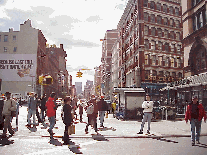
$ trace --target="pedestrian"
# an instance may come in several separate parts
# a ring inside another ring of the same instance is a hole
[[[83,109],[83,105],[82,100],[80,100],[80,104],[78,105],[80,118],[80,122],[82,122]]]
[[[0,97],[0,130],[3,130],[4,122],[3,114],[2,114],[4,103],[4,98],[5,98],[2,94]]]
[[[31,97],[29,98],[28,107],[28,118],[27,116],[28,124],[25,126],[30,127],[31,127],[32,123],[31,125],[31,121],[30,119],[33,115],[33,126],[34,128],[37,124],[36,123],[36,118],[35,117],[36,113],[37,99],[35,97],[35,93],[33,92],[31,92]]]
[[[64,100],[64,103],[62,116],[63,122],[65,125],[65,129],[63,138],[64,144],[65,145],[69,144],[69,139],[70,141],[69,137],[68,132],[68,127],[72,124],[73,120],[71,111],[72,111],[71,103],[71,99],[70,97],[66,97]]]
[[[36,115],[38,119],[38,121],[37,125],[40,125],[38,124],[42,122],[42,121],[40,117],[39,110],[40,102],[41,102],[39,98],[38,100],[38,96],[39,95],[35,94],[35,97],[37,101],[36,108]]]
[[[17,106],[16,111],[16,130],[18,130],[18,119],[19,111],[19,107],[21,103],[21,97],[17,99],[16,102],[16,108]]]
[[[44,94],[41,99],[41,103],[40,107],[41,111],[42,122],[46,121],[45,120],[45,113],[46,109],[45,106],[47,99],[46,98],[46,94]]]
[[[53,129],[55,125],[56,121],[55,123],[55,116],[57,107],[56,107],[55,103],[55,99],[54,99],[56,95],[53,91],[48,99],[48,101],[47,101],[45,106],[46,106],[47,111],[46,112],[48,117],[49,123],[50,121],[50,126],[48,130],[47,130],[50,134],[50,138],[53,138]]]
[[[143,102],[142,107],[144,109],[143,112],[144,113],[141,126],[140,132],[136,133],[139,134],[143,134],[143,130],[145,122],[148,121],[148,128],[147,133],[150,134],[150,125],[152,117],[153,105],[153,101],[150,101],[150,97],[149,94],[146,94],[146,101]]]
[[[100,100],[101,101],[97,102],[99,114],[100,122],[100,127],[105,127],[103,125],[105,113],[108,109],[108,105],[107,104],[105,100],[104,102],[104,96],[101,96]]]
[[[2,138],[6,138],[7,129],[8,129],[10,134],[12,135],[10,136],[13,136],[15,132],[14,131],[12,128],[11,123],[12,117],[11,113],[13,112],[11,111],[16,111],[16,103],[13,99],[9,98],[11,97],[11,93],[10,92],[6,92],[6,99],[4,100],[4,104],[2,113],[5,118],[4,121],[4,127],[3,131]]]
[[[91,98],[92,99],[88,101],[88,105],[87,109],[86,113],[87,111],[88,122],[85,129],[85,132],[87,135],[88,131],[88,126],[90,125],[94,127],[96,133],[98,134],[97,131],[98,131],[97,128],[97,122],[98,108],[96,102],[96,100],[95,95],[92,95]]]
[[[188,120],[190,120],[191,128],[191,136],[192,146],[196,145],[195,144],[195,139],[197,144],[200,144],[200,139],[201,125],[202,119],[204,116],[204,121],[206,124],[206,114],[204,108],[201,103],[198,102],[198,98],[197,96],[193,96],[192,98],[192,102],[187,106],[186,114],[185,115],[185,120],[187,124]],[[196,129],[196,137],[195,134],[195,127]]]
[[[113,117],[115,117],[116,105],[116,101],[114,100],[112,104],[112,109]]]

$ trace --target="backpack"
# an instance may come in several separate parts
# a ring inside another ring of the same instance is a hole
[[[87,109],[87,111],[86,109],[87,114],[93,114],[94,110],[94,105],[90,105]]]

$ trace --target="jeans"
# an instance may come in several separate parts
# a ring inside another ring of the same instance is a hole
[[[36,120],[35,116],[36,114],[36,110],[33,110],[29,109],[28,118],[27,117],[28,121],[28,124],[31,125],[31,120],[30,119],[33,115],[33,125],[36,125]]]
[[[194,140],[199,141],[201,129],[201,121],[198,121],[198,119],[191,119],[190,123],[191,125],[191,138],[192,142],[194,142],[196,141]],[[196,129],[196,137],[195,134],[195,127]]]
[[[11,118],[13,118],[9,115],[7,115],[5,116],[4,125],[3,134],[1,135],[6,135],[7,131],[8,128],[10,134],[14,134],[14,132],[11,125]]]
[[[52,130],[54,128],[55,124],[55,116],[51,116],[53,117],[48,117],[50,124],[49,130]]]
[[[103,126],[104,119],[105,113],[105,111],[99,111],[100,122],[100,126]]]
[[[94,115],[88,117],[88,123],[87,123],[85,131],[88,131],[88,127],[89,125],[93,125],[96,133],[97,131],[97,121],[96,116],[92,116]]]
[[[142,122],[140,131],[143,131],[144,125],[147,120],[148,122],[148,131],[150,131],[150,125],[152,117],[152,113],[144,113],[143,119]]]

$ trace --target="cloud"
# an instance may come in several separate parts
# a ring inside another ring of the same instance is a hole
[[[128,2],[128,0],[121,0],[122,2],[122,4],[118,4],[114,7],[117,9],[121,10],[125,10],[125,8]]]
[[[96,22],[97,23],[101,20],[103,20],[97,15],[95,16],[91,16],[86,19],[87,22]]]
[[[70,74],[70,72],[78,72],[79,71],[79,69],[83,74],[88,75],[94,76],[94,69],[92,68],[88,68],[87,66],[83,65],[81,65],[77,67],[73,68],[71,65],[67,65],[66,68]],[[81,69],[92,69],[90,70],[80,70]]]
[[[0,0],[0,6],[4,6],[7,2],[9,0]]]

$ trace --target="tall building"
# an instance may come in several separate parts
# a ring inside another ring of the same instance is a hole
[[[40,86],[38,82],[39,75],[47,73],[48,59],[45,55],[46,51],[46,41],[47,41],[41,31],[41,30],[36,29],[31,26],[31,20],[28,20],[23,23],[25,24],[20,24],[20,31],[14,31],[11,27],[8,32],[0,32],[0,79],[2,79],[2,93],[8,92],[15,93],[21,93],[22,96],[24,96],[29,92],[34,91],[40,93]]]
[[[110,93],[111,73],[111,69],[112,63],[111,65],[112,55],[112,48],[115,41],[117,40],[118,36],[118,32],[115,28],[114,30],[107,30],[105,34],[105,36],[103,40],[102,47],[102,56],[101,60],[102,64],[101,63],[102,72],[101,70],[102,78],[102,82],[104,87],[103,88],[103,94],[104,94],[106,98],[110,98]]]
[[[185,79],[188,79],[189,83],[184,87],[178,88],[178,94],[180,102],[184,104],[185,101],[191,102],[191,96],[193,95],[197,95],[199,99],[199,103],[200,102],[204,105],[206,112],[207,110],[207,85],[206,87],[207,81],[207,20],[207,1],[205,0],[187,0],[189,1],[182,0],[182,17],[184,30],[183,33],[183,40],[182,40],[184,51],[184,75]]]
[[[84,87],[84,98],[88,100],[89,100],[91,95],[93,94],[94,96],[93,92],[92,87],[93,89],[93,81],[87,80],[86,85]]]
[[[115,82],[118,87],[143,87],[151,96],[154,100],[159,99],[159,89],[163,87],[168,83],[182,79],[183,75],[183,55],[184,55],[181,41],[182,39],[182,34],[181,1],[179,0],[129,0],[122,16],[118,24],[117,29],[119,34],[116,45],[114,47],[118,54],[118,56],[114,56],[116,61],[118,72],[115,77],[118,75]]]
[[[102,80],[101,76],[101,72],[102,68],[101,70],[101,64],[99,67],[95,67],[94,81],[95,93],[96,96],[101,96],[102,91],[101,90],[101,85],[102,81],[101,78]]]
[[[82,82],[75,82],[75,86],[77,95],[80,95],[82,92]]]

